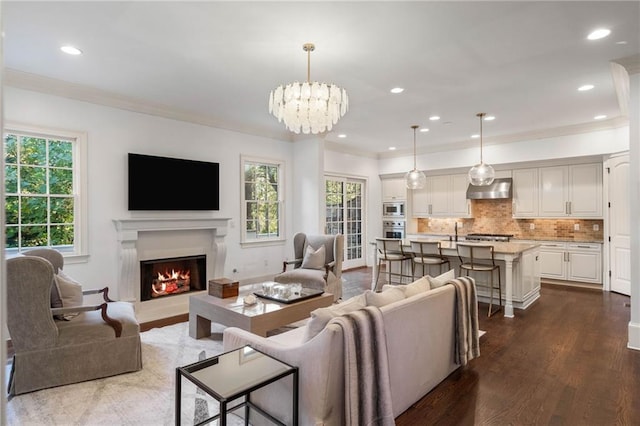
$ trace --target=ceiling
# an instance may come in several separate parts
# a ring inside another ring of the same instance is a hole
[[[351,109],[330,132],[320,136],[338,148],[381,156],[393,145],[401,152],[411,151],[413,144],[412,124],[431,129],[416,138],[420,151],[450,149],[479,143],[469,137],[479,131],[478,111],[494,115],[496,119],[483,125],[486,143],[529,135],[592,126],[596,115],[606,115],[600,126],[613,126],[623,121],[609,61],[640,53],[640,2],[582,1],[548,2],[362,2],[94,2],[2,2],[5,78],[6,84],[81,98],[91,92],[92,99],[117,100],[128,107],[272,138],[295,141],[299,137],[289,132],[268,111],[268,93],[278,85],[306,78],[307,57],[301,45],[312,41],[317,47],[311,55],[311,79],[334,83],[348,90]],[[599,26],[612,29],[608,38],[588,42],[587,35]],[[84,51],[80,56],[66,55],[58,48],[69,43]],[[578,86],[592,83],[595,89],[579,93]],[[392,87],[404,87],[402,94],[390,94]],[[442,117],[437,121],[429,121],[431,114]]]

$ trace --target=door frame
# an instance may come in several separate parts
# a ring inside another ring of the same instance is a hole
[[[369,252],[367,233],[368,227],[368,205],[369,179],[365,176],[326,172],[324,175],[324,185],[323,192],[325,192],[324,201],[326,212],[326,194],[325,189],[327,180],[342,180],[346,182],[351,181],[356,181],[361,182],[363,186],[362,193],[362,221],[361,233],[362,237],[361,246],[362,250],[361,259],[361,264],[350,266],[346,257],[347,245],[347,235],[345,234],[343,269],[358,268],[367,266],[367,260]],[[324,217],[323,227],[326,226],[326,217]]]

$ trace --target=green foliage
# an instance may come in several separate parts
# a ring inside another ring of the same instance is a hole
[[[5,200],[6,236],[6,248],[18,248],[44,246],[74,245],[73,142],[61,140],[49,140],[44,138],[6,134],[4,140],[5,176],[5,191],[7,195]]]
[[[253,163],[246,163],[244,172],[245,178],[246,228],[246,232],[254,234],[256,238],[279,236],[280,212],[279,189],[280,172],[278,166],[272,165]]]

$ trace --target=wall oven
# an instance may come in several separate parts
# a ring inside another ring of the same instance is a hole
[[[383,217],[400,217],[404,218],[405,214],[405,202],[383,202]]]
[[[391,220],[387,221],[383,221],[383,238],[398,238],[403,239],[405,236],[405,221],[401,220]]]

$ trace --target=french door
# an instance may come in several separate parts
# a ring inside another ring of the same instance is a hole
[[[351,178],[331,176],[326,176],[325,180],[326,194],[326,216],[325,233],[330,234],[336,234],[340,233],[344,235],[344,256],[343,269],[365,266],[365,247],[366,236],[364,234],[365,227],[364,212],[364,197],[365,181]]]

